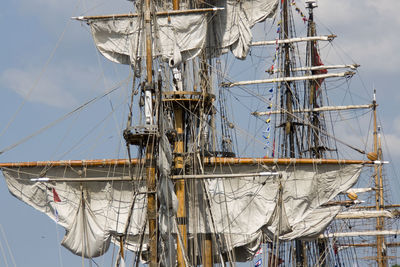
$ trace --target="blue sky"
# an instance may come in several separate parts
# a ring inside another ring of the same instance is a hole
[[[0,87],[1,91],[0,148],[2,150],[64,115],[75,107],[98,95],[127,78],[129,69],[106,62],[95,50],[88,27],[80,22],[70,20],[71,16],[100,14],[125,13],[132,10],[132,3],[124,0],[114,1],[89,0],[71,1],[37,0],[16,0],[4,2],[0,14],[0,27],[3,36],[0,53]],[[400,113],[398,107],[400,92],[398,88],[400,57],[398,50],[400,41],[400,18],[397,13],[400,8],[399,0],[373,0],[353,1],[343,0],[327,1],[321,0],[316,12],[317,22],[321,24],[320,33],[333,33],[338,35],[336,42],[341,53],[361,65],[360,71],[361,83],[358,77],[352,85],[365,88],[361,92],[361,105],[371,100],[373,86],[377,87],[380,119],[385,135],[384,145],[388,144],[388,149],[385,153],[386,159],[391,160],[392,167],[400,164]],[[125,156],[119,140],[126,112],[126,96],[129,89],[129,83],[123,83],[121,89],[90,107],[87,113],[79,113],[50,129],[0,156],[0,162],[71,159],[114,158]],[[0,206],[3,213],[0,220],[16,262],[16,266],[71,266],[81,264],[79,257],[74,256],[59,245],[65,231],[48,218],[12,197],[8,192],[2,178],[0,184]],[[398,168],[389,167],[391,185],[399,189]],[[326,62],[332,64],[338,60],[331,54],[326,57]],[[81,139],[86,134],[91,134],[90,129],[96,129],[96,135]],[[6,250],[4,237],[0,234],[0,242]],[[11,258],[7,257],[8,265],[13,266]],[[98,126],[97,122],[104,119],[104,123]],[[118,116],[110,115],[113,109]],[[302,1],[298,0],[298,6],[302,7]],[[102,262],[107,266],[111,262]],[[70,152],[71,143],[74,149]],[[349,135],[349,139],[357,137]]]

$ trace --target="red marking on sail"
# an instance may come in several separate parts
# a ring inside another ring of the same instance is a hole
[[[54,202],[61,202],[61,200],[58,194],[54,188],[52,188]]]

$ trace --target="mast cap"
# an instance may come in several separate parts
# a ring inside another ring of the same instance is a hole
[[[309,8],[314,8],[318,7],[317,0],[305,0],[306,6]]]

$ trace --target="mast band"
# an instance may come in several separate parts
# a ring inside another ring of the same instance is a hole
[[[177,221],[178,225],[187,225],[187,217],[177,217]]]

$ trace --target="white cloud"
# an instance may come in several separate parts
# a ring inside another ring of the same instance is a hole
[[[400,136],[400,118],[399,116],[393,119],[392,127],[394,132],[399,134]]]
[[[67,15],[71,15],[71,12],[78,13],[73,15],[84,14],[101,14],[105,12],[109,12],[110,14],[118,12],[122,12],[129,13],[132,9],[133,6],[131,2],[122,0],[120,1],[92,0],[61,1],[47,0],[19,0],[19,6],[21,11],[25,13],[37,16],[41,15],[42,18],[59,16],[61,14]]]
[[[41,26],[33,30],[39,31],[49,36],[49,37],[60,36],[64,29],[67,29],[67,34],[71,33],[76,36],[76,40],[79,40],[82,35],[87,33],[80,30],[75,26],[81,24],[76,21],[71,21],[71,17],[86,15],[98,15],[124,13],[129,13],[133,11],[133,6],[131,2],[123,0],[119,1],[95,0],[82,0],[66,1],[44,0],[17,0],[16,4],[20,19],[24,21],[29,20],[36,22]]]
[[[76,99],[69,93],[63,90],[58,81],[49,75],[45,75],[35,87],[35,85],[38,78],[40,76],[38,71],[32,70],[8,69],[1,74],[0,81],[3,87],[9,88],[30,101],[48,105],[51,106],[63,107],[64,108],[73,105],[77,103]]]
[[[391,157],[395,157],[398,159],[400,156],[400,132],[396,132],[398,133],[390,134],[386,134],[383,136],[382,145],[384,150],[383,151],[384,155],[385,153],[385,149],[387,149],[388,155],[389,153]],[[398,160],[395,161],[398,162]]]
[[[1,86],[14,91],[23,97],[27,97],[28,102],[33,102],[61,108],[70,108],[75,106],[82,101],[88,92],[92,97],[98,94],[98,91],[104,91],[104,81],[102,77],[94,67],[85,67],[71,63],[58,63],[49,67],[42,75],[37,68],[23,68],[19,69],[15,68],[8,69],[0,74],[0,82]],[[105,78],[107,85],[113,84],[109,80]]]
[[[391,156],[394,157],[400,157],[400,116],[396,116],[398,117],[393,118],[389,125],[392,127],[388,127],[389,129],[386,128],[383,136],[382,145],[384,149],[388,149]],[[389,146],[387,147],[384,146]]]
[[[319,1],[320,7],[317,12],[320,21],[331,29],[333,33],[338,34],[337,42],[348,55],[367,69],[371,71],[382,72],[395,72],[400,60],[400,55],[397,51],[397,45],[400,41],[400,37],[398,34],[400,27],[400,18],[397,13],[400,7],[400,1],[396,0],[377,1],[373,0],[354,1],[342,0],[336,0],[334,1]]]

